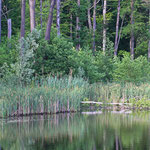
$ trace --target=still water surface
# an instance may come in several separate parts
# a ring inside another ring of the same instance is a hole
[[[21,118],[14,120],[0,121],[0,150],[150,150],[150,112],[136,112],[129,114],[121,114],[109,112],[104,112],[99,114],[69,114],[61,115],[63,114],[48,116],[41,116],[27,117]]]

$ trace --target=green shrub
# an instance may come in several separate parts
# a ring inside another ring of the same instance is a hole
[[[10,40],[6,42],[7,41],[2,41],[0,48],[0,67],[2,67],[4,63],[7,63],[8,66],[13,63],[15,63],[18,55],[16,48],[16,46],[15,46],[17,42],[17,41],[16,39],[12,39]]]
[[[99,77],[98,76],[98,81],[104,81],[102,82],[110,81],[112,80],[113,66],[113,59],[111,58],[112,57],[106,54],[105,56],[103,52],[98,52],[96,56],[96,65],[98,69]]]
[[[83,69],[83,73],[84,72],[82,77],[87,78],[88,78],[90,82],[94,82],[97,81],[99,75],[97,66],[94,64],[96,63],[95,60],[95,56],[93,56],[92,52],[93,51],[88,49],[88,48],[83,49],[85,50],[80,50],[77,55],[76,59],[76,63],[78,63],[75,65],[79,66],[77,67]],[[79,74],[79,69],[78,72]]]
[[[114,68],[113,77],[114,81],[120,81],[135,82],[139,82],[150,81],[150,66],[149,62],[148,62],[146,57],[142,56],[139,57],[134,60],[130,60],[132,59],[128,56],[124,56],[122,60],[118,60],[118,59],[116,60],[114,66],[115,66]]]
[[[68,74],[70,69],[73,68],[74,64],[74,61],[71,59],[74,58],[69,56],[75,55],[73,54],[77,52],[76,51],[73,47],[73,45],[70,41],[69,43],[65,38],[59,38],[55,37],[51,42],[50,44],[46,41],[44,39],[40,39],[40,41],[38,41],[39,46],[37,50],[36,52],[35,50],[35,63],[33,67],[35,69],[35,73],[39,75],[54,73],[57,73]]]

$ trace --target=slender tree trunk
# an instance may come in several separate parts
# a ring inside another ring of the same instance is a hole
[[[60,37],[60,0],[57,0],[57,36]]]
[[[43,22],[42,15],[42,0],[40,0],[40,17],[41,15],[40,19],[41,25],[41,30],[43,25],[42,26]]]
[[[88,14],[88,23],[90,31],[92,30],[92,26],[91,19],[90,9],[91,5],[90,0],[89,1]]]
[[[29,0],[30,12],[30,28],[31,32],[32,32],[36,25],[35,24],[35,0]]]
[[[51,0],[51,6],[50,7],[48,20],[47,25],[45,36],[45,40],[50,40],[50,36],[52,23],[53,19],[53,10],[56,3],[56,0]]]
[[[134,39],[135,41],[134,34],[134,0],[131,0],[131,33],[130,44],[130,48],[131,58],[134,59]]]
[[[96,0],[94,0],[94,4],[93,15],[93,55],[94,55],[96,50],[95,43],[95,38],[96,24]]]
[[[7,19],[8,32],[8,36],[7,34],[9,40],[10,38],[11,40],[12,32],[12,26],[11,19]],[[12,43],[8,42],[8,47],[11,48],[11,44]]]
[[[118,136],[116,136],[115,139],[116,150],[119,150],[119,143]]]
[[[2,12],[1,14],[2,10],[2,0],[0,0],[0,44],[1,42],[1,22],[2,14],[1,16]]]
[[[25,12],[26,4],[26,0],[21,0],[21,38],[25,36]]]
[[[70,38],[72,39],[73,26],[72,19],[73,21],[72,15],[71,13],[70,18]]]
[[[79,34],[80,30],[79,20],[79,16],[77,16],[76,19],[76,26],[77,38],[77,42],[76,49],[79,50],[80,48],[80,32]],[[80,7],[80,0],[77,0],[78,7]],[[79,12],[78,13],[79,15]]]
[[[117,56],[118,46],[118,40],[119,30],[119,26],[120,12],[120,0],[118,0],[118,6],[117,11],[117,15],[116,28],[116,32],[115,41],[115,45],[114,56]]]
[[[103,6],[104,4],[103,9],[103,51],[105,54],[106,48],[106,12],[107,4],[107,0],[104,0],[104,2]]]
[[[150,40],[149,38],[148,47],[148,59],[150,62]],[[149,35],[150,33],[150,6],[149,8]]]
[[[125,14],[122,19],[121,25],[119,33],[119,35],[117,43],[117,49],[118,51],[118,47],[120,42],[122,30],[124,22],[125,16]]]
[[[8,28],[8,39],[11,39],[12,32],[12,28],[11,19],[9,19],[7,20]]]

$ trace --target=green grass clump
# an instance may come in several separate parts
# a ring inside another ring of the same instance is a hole
[[[141,100],[146,97],[147,101],[149,101],[150,99],[150,83],[143,83],[139,84],[133,83],[129,82],[131,83],[96,83],[92,85],[92,90],[90,90],[90,91],[92,95],[93,100],[97,101],[108,102],[120,102],[122,103],[129,102],[129,100],[134,99]]]
[[[75,111],[79,110],[81,100],[88,96],[88,92],[87,88],[89,84],[81,78],[72,78],[71,80],[68,78],[63,78],[59,79],[56,77],[49,77],[39,80],[41,81],[36,82],[30,86],[22,86],[24,87],[18,86],[15,87],[11,86],[7,87],[6,85],[4,86],[1,82],[0,87],[0,116],[6,117],[4,116],[22,115],[50,113],[54,113],[70,111]]]
[[[80,110],[80,101],[97,101],[105,103],[117,102],[122,103],[131,103],[137,107],[150,107],[150,84],[148,83],[134,84],[136,83],[98,83],[90,84],[85,80],[81,78],[72,77],[60,78],[50,76],[46,78],[42,78],[39,80],[34,81],[29,85],[23,86],[7,84],[0,82],[0,117],[5,117],[19,115],[43,114],[47,113],[47,114],[63,112],[77,111]]]

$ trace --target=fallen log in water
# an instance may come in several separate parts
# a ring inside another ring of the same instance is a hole
[[[116,106],[114,105],[118,106],[121,106],[128,105],[132,106],[132,103],[104,103],[100,102],[88,101],[82,101],[81,104],[92,104],[105,105],[109,105]]]

